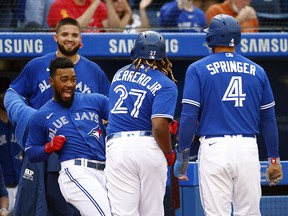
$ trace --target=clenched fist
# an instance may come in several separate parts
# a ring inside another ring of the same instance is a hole
[[[268,160],[268,164],[269,164],[266,170],[266,180],[270,182],[269,186],[275,186],[282,180],[283,176],[282,167],[280,163],[280,159],[278,158],[269,158]]]
[[[170,152],[165,154],[166,159],[168,164],[168,166],[172,166],[174,163],[176,159],[176,151],[175,150],[171,150]]]
[[[54,137],[50,142],[46,143],[44,149],[46,153],[50,154],[55,151],[59,151],[63,146],[66,141],[66,140],[65,136],[61,135],[57,135],[59,136],[54,136]]]

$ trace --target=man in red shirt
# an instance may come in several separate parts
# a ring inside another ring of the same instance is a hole
[[[49,11],[48,16],[48,23],[51,28],[55,28],[59,20],[63,18],[70,17],[76,19],[79,23],[81,27],[85,32],[87,27],[87,31],[100,32],[104,32],[103,28],[108,28],[107,12],[105,3],[101,2],[101,0],[56,0],[52,4]]]

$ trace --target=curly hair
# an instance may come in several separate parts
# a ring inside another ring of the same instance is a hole
[[[147,73],[150,67],[151,68],[155,70],[155,69],[159,70],[167,76],[171,78],[172,81],[177,82],[177,81],[174,77],[172,69],[172,64],[168,58],[166,57],[165,57],[161,60],[150,60],[146,59],[138,58],[134,60],[132,65],[130,66],[134,65],[136,70],[140,70],[139,69],[142,63],[149,66],[145,69]]]

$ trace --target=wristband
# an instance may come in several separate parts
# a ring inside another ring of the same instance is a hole
[[[269,165],[274,164],[280,164],[280,158],[278,157],[279,158],[270,157],[272,158],[268,158],[268,163]]]

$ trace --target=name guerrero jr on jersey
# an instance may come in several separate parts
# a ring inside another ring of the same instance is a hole
[[[124,71],[119,71],[114,77],[111,84],[115,82],[116,81],[124,81],[137,83],[145,87],[155,96],[156,91],[157,91],[162,88],[162,86],[158,81],[149,83],[152,79],[151,77],[144,73],[127,70],[122,70]]]

